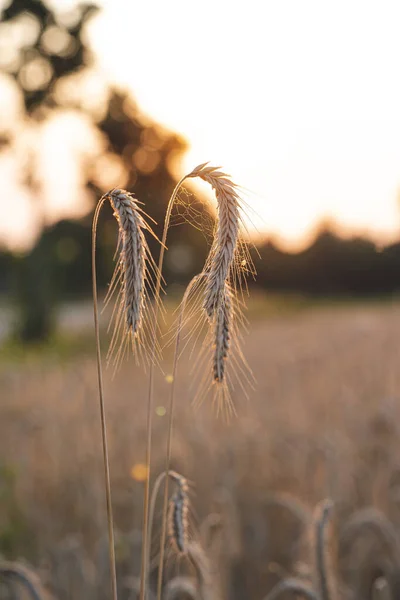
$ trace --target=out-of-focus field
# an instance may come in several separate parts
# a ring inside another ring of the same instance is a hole
[[[245,337],[244,352],[258,382],[246,401],[238,389],[232,394],[239,415],[228,424],[216,417],[208,400],[195,412],[191,405],[191,358],[185,355],[180,362],[172,466],[190,480],[193,531],[200,531],[202,521],[211,513],[221,513],[223,526],[210,548],[226,598],[262,598],[285,570],[291,573],[301,558],[295,554],[299,525],[291,511],[272,500],[274,492],[285,492],[311,508],[324,497],[334,500],[337,532],[356,508],[373,505],[390,517],[394,527],[400,527],[400,303],[304,307],[300,310],[265,311],[261,299],[252,305],[249,335]],[[61,361],[44,352],[25,360],[3,352],[0,373],[0,553],[13,557],[24,557],[37,567],[58,598],[108,598],[106,529],[95,361],[85,344],[83,352],[68,353]],[[145,447],[146,375],[129,360],[113,380],[107,371],[105,381],[115,520],[119,532],[117,550],[119,579],[138,575]],[[166,440],[166,418],[161,407],[167,407],[172,351],[167,350],[162,373],[158,371],[155,389],[153,477],[163,469]],[[183,563],[171,560],[170,574],[186,571]],[[349,582],[349,558],[340,575]],[[282,565],[282,572],[273,563]]]

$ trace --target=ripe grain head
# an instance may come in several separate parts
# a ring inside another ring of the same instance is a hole
[[[169,503],[168,512],[168,535],[171,547],[177,555],[186,555],[189,541],[189,522],[188,518],[189,512],[188,482],[183,476],[176,474],[175,480],[177,487]]]
[[[223,298],[225,281],[229,281],[233,287],[241,287],[244,273],[249,270],[254,270],[247,248],[240,236],[240,229],[244,227],[244,204],[239,194],[239,188],[228,176],[217,167],[207,166],[206,162],[198,166],[189,174],[188,178],[198,177],[211,185],[215,193],[217,201],[217,219],[213,241],[209,255],[206,262],[205,270],[208,274],[203,305],[204,310],[209,318],[214,315]]]
[[[154,322],[152,318],[153,308],[150,301],[154,288],[153,276],[157,273],[157,268],[150,254],[144,231],[154,235],[145,218],[145,214],[137,201],[131,193],[120,189],[113,189],[102,197],[110,201],[119,229],[116,266],[106,299],[106,304],[116,295],[116,299],[111,321],[114,327],[107,359],[113,361],[113,366],[117,368],[131,346],[137,359],[143,358],[148,362],[147,343],[149,337],[153,334]]]

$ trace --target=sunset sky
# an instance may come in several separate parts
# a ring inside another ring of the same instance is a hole
[[[87,34],[95,51],[100,71],[113,81],[129,86],[139,104],[147,114],[189,139],[190,149],[177,175],[206,160],[225,167],[235,180],[249,190],[246,198],[261,218],[254,218],[259,229],[273,234],[290,248],[305,244],[321,219],[333,219],[347,231],[368,232],[383,241],[398,237],[400,222],[400,87],[399,67],[400,47],[400,5],[397,1],[339,0],[332,2],[317,0],[249,0],[242,2],[227,0],[203,0],[200,4],[183,0],[103,0],[104,10],[89,24]],[[18,234],[19,220],[10,218],[3,198],[0,202],[0,234]],[[49,210],[61,215],[77,209],[67,193],[49,201]],[[53,0],[52,5],[64,7],[75,4],[66,0]]]

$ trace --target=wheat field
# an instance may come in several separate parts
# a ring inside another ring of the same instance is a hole
[[[340,597],[359,598],[367,577],[391,576],[400,566],[396,561],[397,539],[395,533],[400,525],[399,487],[400,305],[396,303],[311,307],[265,316],[260,301],[251,313],[249,334],[245,336],[244,353],[257,381],[247,400],[239,387],[231,394],[238,414],[227,423],[216,415],[209,400],[193,410],[193,357],[185,353],[180,360],[171,467],[189,480],[189,527],[191,538],[201,540],[210,561],[215,597],[263,599],[278,581],[294,575],[306,581],[312,576],[312,553],[305,542],[308,519],[317,503],[327,498],[334,502],[333,531],[329,549]],[[49,357],[19,361],[3,360],[0,373],[0,551],[6,558],[27,560],[56,599],[108,598],[106,523],[98,411],[96,366],[91,354],[84,353],[59,360]],[[116,527],[117,572],[120,598],[136,598],[140,564],[142,504],[145,468],[147,382],[142,369],[127,361],[115,377],[109,369],[105,374],[113,504]],[[172,348],[156,372],[153,435],[152,481],[163,470],[166,444],[166,409],[172,360]],[[359,509],[373,507],[391,522],[392,542],[366,524],[346,541],[346,523]],[[170,551],[166,579],[192,574],[189,565]],[[160,504],[156,511],[151,564],[154,577],[157,563]],[[189,597],[180,589],[177,597]]]

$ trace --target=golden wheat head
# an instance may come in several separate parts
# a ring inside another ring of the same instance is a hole
[[[168,511],[168,535],[171,546],[175,553],[179,555],[183,555],[187,553],[189,538],[189,527],[188,520],[189,508],[188,485],[187,480],[182,476],[174,473],[172,477],[177,485],[176,489],[170,501]]]
[[[241,283],[241,276],[245,266],[247,270],[252,265],[246,247],[240,239],[240,227],[243,223],[243,203],[238,191],[238,187],[230,178],[217,167],[208,166],[207,163],[198,166],[187,176],[191,178],[198,177],[211,185],[215,193],[217,201],[217,222],[212,246],[206,264],[205,270],[208,274],[204,297],[203,308],[210,319],[215,313],[220,303],[223,299],[225,282],[232,279],[232,284]]]
[[[121,189],[112,189],[101,198],[109,200],[118,224],[119,234],[116,266],[106,299],[106,305],[117,291],[118,294],[112,317],[114,329],[107,359],[114,357],[114,366],[117,367],[131,345],[138,359],[140,354],[146,356],[146,342],[150,332],[150,323],[152,308],[149,302],[150,295],[154,289],[153,276],[158,271],[150,253],[144,232],[147,231],[154,235],[145,218],[145,214],[133,194]]]
[[[218,307],[215,319],[215,342],[213,364],[213,376],[216,383],[222,384],[225,379],[225,362],[229,356],[231,340],[232,317],[233,319],[231,292],[228,285],[224,283],[224,296]]]
[[[199,178],[211,185],[215,193],[217,204],[217,216],[212,245],[201,276],[197,284],[198,302],[191,314],[196,314],[199,309],[205,316],[208,334],[196,365],[198,372],[203,372],[204,363],[207,363],[205,370],[207,375],[197,385],[197,392],[195,403],[201,402],[209,388],[213,385],[215,402],[219,411],[234,412],[230,391],[237,382],[246,396],[251,383],[251,374],[240,349],[237,322],[243,322],[242,303],[238,298],[238,293],[242,291],[245,273],[255,273],[247,246],[243,239],[242,232],[244,228],[244,203],[240,196],[238,186],[222,171],[205,163],[196,167],[186,178]],[[201,316],[197,323],[198,328],[204,326]],[[212,357],[208,350],[212,347]]]

